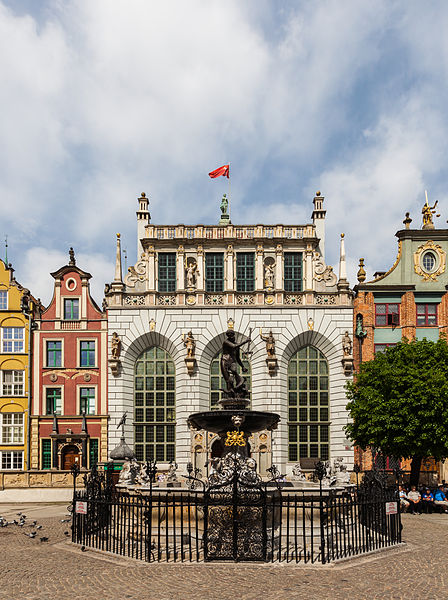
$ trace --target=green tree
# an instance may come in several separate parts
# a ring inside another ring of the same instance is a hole
[[[416,341],[403,341],[383,352],[377,354],[373,360],[363,363],[353,381],[347,384],[348,408],[352,421],[346,428],[346,433],[353,442],[364,450],[370,446],[379,449],[383,454],[412,459],[411,468],[411,484],[417,485],[421,462],[424,457],[431,456],[438,460],[448,457],[448,343],[443,337],[436,342],[426,340]]]

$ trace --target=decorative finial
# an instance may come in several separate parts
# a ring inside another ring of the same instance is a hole
[[[410,219],[410,214],[411,213],[407,212],[405,214],[405,219],[403,220],[403,224],[404,224],[406,229],[408,229],[410,228],[410,224],[412,221],[411,217]]]
[[[341,239],[343,239],[345,236],[345,234],[343,233],[340,234]]]
[[[147,197],[146,196],[145,192],[141,192],[141,197],[143,198]]]
[[[366,272],[364,268],[364,258],[360,258],[359,261],[359,269],[357,275],[358,281],[359,283],[363,283],[365,281],[366,277]]]
[[[121,236],[121,235],[122,234],[118,233],[116,235],[118,240]]]
[[[315,195],[316,195],[318,198],[321,194],[320,190],[317,190]]]
[[[76,266],[75,255],[73,248],[74,247],[70,247],[69,254],[69,266]]]

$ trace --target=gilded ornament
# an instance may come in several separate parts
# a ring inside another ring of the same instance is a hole
[[[227,446],[245,446],[246,442],[244,438],[244,432],[240,432],[235,430],[231,432],[227,431],[227,438],[225,442],[226,447]]]
[[[426,243],[421,245],[414,254],[414,269],[417,275],[420,275],[424,281],[437,281],[437,277],[445,272],[446,262],[446,254],[440,245],[436,244],[430,239]],[[425,252],[432,251],[436,256],[438,260],[437,268],[430,273],[422,268],[422,259]]]

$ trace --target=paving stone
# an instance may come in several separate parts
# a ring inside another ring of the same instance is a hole
[[[0,574],[0,600],[62,600],[76,597],[88,600],[190,600],[200,598],[211,600],[258,600],[267,594],[274,599],[340,600],[389,599],[396,600],[404,598],[423,599],[448,598],[448,583],[445,548],[448,531],[448,515],[403,515],[405,547],[333,565],[308,567],[288,564],[217,564],[149,564],[88,550],[84,553],[76,546],[66,541],[65,531],[69,530],[70,523],[60,523],[61,516],[57,509],[47,511],[47,516],[27,505],[27,509],[43,526],[35,540],[28,538],[20,527],[12,526],[0,529],[0,548],[2,559]],[[7,513],[12,515],[22,509],[17,505]],[[49,537],[49,542],[40,542],[39,537]]]

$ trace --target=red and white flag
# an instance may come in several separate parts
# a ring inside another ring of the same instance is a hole
[[[229,178],[229,164],[220,167],[213,171],[209,173],[210,178],[215,178],[221,176],[223,176]]]

